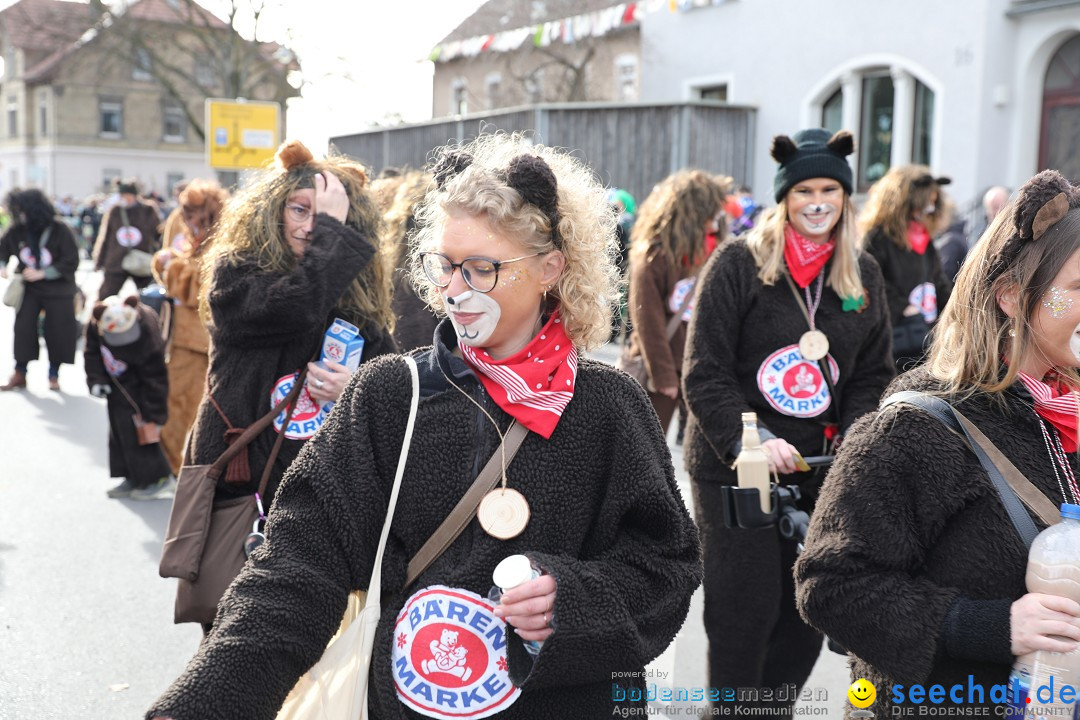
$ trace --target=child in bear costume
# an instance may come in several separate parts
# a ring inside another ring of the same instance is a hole
[[[113,295],[95,305],[92,315],[93,319],[87,328],[84,356],[88,387],[93,396],[107,399],[109,423],[109,454],[110,476],[123,478],[123,482],[107,492],[113,498],[151,499],[167,496],[175,483],[159,443],[140,445],[135,426],[136,405],[144,421],[163,425],[167,419],[168,380],[164,360],[164,347],[155,313],[132,296],[123,300]]]

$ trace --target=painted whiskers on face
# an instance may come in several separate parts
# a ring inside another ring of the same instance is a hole
[[[469,290],[449,298],[444,292],[443,297],[449,317],[462,344],[481,348],[491,338],[501,317],[501,305],[488,295]]]
[[[822,203],[807,205],[799,214],[806,227],[816,234],[830,230],[839,214],[839,208],[831,203]]]

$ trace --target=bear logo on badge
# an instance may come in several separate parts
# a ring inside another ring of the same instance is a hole
[[[827,411],[831,403],[828,385],[818,363],[804,358],[797,345],[790,345],[769,355],[760,366],[757,376],[759,390],[772,407],[779,412],[792,417],[805,418],[817,417]],[[835,384],[839,379],[839,370],[836,362],[831,355],[821,362],[827,362]]]

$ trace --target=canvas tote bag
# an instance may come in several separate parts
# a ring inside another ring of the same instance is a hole
[[[347,609],[339,629],[328,645],[322,657],[295,685],[277,715],[276,720],[368,720],[367,687],[375,633],[381,614],[381,566],[412,438],[419,399],[419,383],[417,367],[412,357],[405,356],[412,382],[412,399],[395,478],[367,592],[355,591],[350,594]]]

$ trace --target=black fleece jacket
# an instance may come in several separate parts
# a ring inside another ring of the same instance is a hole
[[[920,255],[910,249],[901,248],[880,228],[872,228],[867,236],[867,250],[877,261],[884,279],[891,322],[896,326],[903,319],[903,311],[910,305],[909,298],[913,288],[928,281],[934,285],[937,299],[937,308],[939,318],[951,295],[952,281],[945,275],[938,252],[933,242],[929,243],[924,253]]]
[[[852,652],[852,678],[864,677],[877,687],[876,717],[891,717],[892,685],[963,685],[966,705],[968,674],[985,687],[985,706],[991,706],[989,692],[992,685],[1007,683],[1013,659],[1010,650],[1010,604],[1025,594],[1027,550],[1014,528],[988,476],[966,442],[928,414],[910,405],[896,404],[860,419],[849,433],[820,493],[804,552],[795,566],[798,605],[805,619]],[[1019,382],[996,399],[982,392],[961,401],[950,399],[1055,505],[1063,502],[1029,395]],[[897,378],[886,394],[902,390],[941,391],[921,367]],[[1069,457],[1075,473],[1077,458]]]
[[[505,542],[490,537],[473,521],[445,553],[409,588],[403,588],[407,562],[448,514],[497,445],[496,431],[468,399],[444,380],[447,375],[488,410],[503,429],[511,419],[491,402],[476,378],[454,355],[452,326],[443,321],[439,345],[417,355],[423,389],[413,439],[382,569],[383,610],[375,640],[369,703],[376,720],[419,718],[395,696],[396,667],[391,663],[395,620],[408,598],[421,589],[441,585],[487,596],[494,567],[505,556],[523,552],[558,581],[551,623],[555,630],[533,662],[514,633],[508,633],[509,678],[522,689],[519,699],[497,716],[506,720],[610,717],[614,708],[645,703],[612,704],[613,672],[639,672],[668,645],[685,619],[691,594],[702,578],[697,533],[680,496],[667,448],[645,393],[636,383],[606,364],[581,359],[574,396],[549,441],[530,433],[509,468],[509,485],[526,496],[533,514],[523,534]],[[403,437],[410,396],[407,368],[399,357],[385,357],[361,367],[321,431],[304,448],[282,482],[269,517],[266,543],[256,552],[222,600],[214,630],[185,671],[148,713],[183,720],[271,720],[296,679],[318,659],[341,619],[349,590],[367,586]],[[644,687],[643,677],[622,679],[622,687]]]
[[[299,371],[317,357],[323,334],[336,315],[335,303],[376,254],[372,230],[352,228],[321,212],[316,218],[311,240],[301,259],[289,273],[275,273],[261,270],[253,260],[236,265],[221,263],[214,267],[208,298],[211,314],[211,345],[208,384],[213,397],[233,427],[247,427],[272,409],[271,392],[280,379]],[[189,446],[194,464],[211,464],[226,450],[226,423],[205,395],[196,417]],[[247,447],[251,479],[247,483],[229,484],[220,479],[217,490],[222,496],[254,494],[276,438],[276,430],[271,425]],[[396,350],[388,333],[369,322],[360,329],[365,339],[363,362]],[[269,482],[272,490],[305,441],[300,439],[285,439]],[[343,318],[360,326],[362,318]]]
[[[741,413],[754,410],[767,436],[781,437],[798,448],[805,457],[822,453],[825,423],[837,418],[843,431],[861,415],[876,408],[881,393],[894,375],[891,354],[891,334],[881,274],[873,258],[864,253],[860,258],[859,270],[869,304],[860,312],[842,310],[842,299],[826,284],[815,318],[816,327],[829,336],[830,354],[838,366],[839,415],[832,406],[816,417],[795,417],[778,410],[759,386],[759,376],[767,383],[771,377],[788,389],[784,371],[774,372],[762,364],[777,350],[797,344],[809,326],[784,277],[768,287],[757,278],[757,267],[744,240],[735,238],[716,250],[705,266],[698,287],[683,368],[683,392],[691,413],[685,441],[686,467],[696,481],[735,483],[735,474],[729,465],[741,435]],[[809,472],[791,476],[792,482],[806,482]],[[827,277],[832,262],[823,269]]]
[[[43,280],[24,284],[26,289],[43,297],[73,296],[77,290],[75,274],[79,264],[79,250],[70,228],[60,220],[53,220],[50,227],[49,237],[42,247],[42,270],[46,273]],[[0,266],[6,266],[11,256],[17,257],[18,263],[15,272],[22,273],[28,266],[28,260],[34,267],[38,266],[29,247],[31,228],[17,223],[6,230],[0,240]]]

